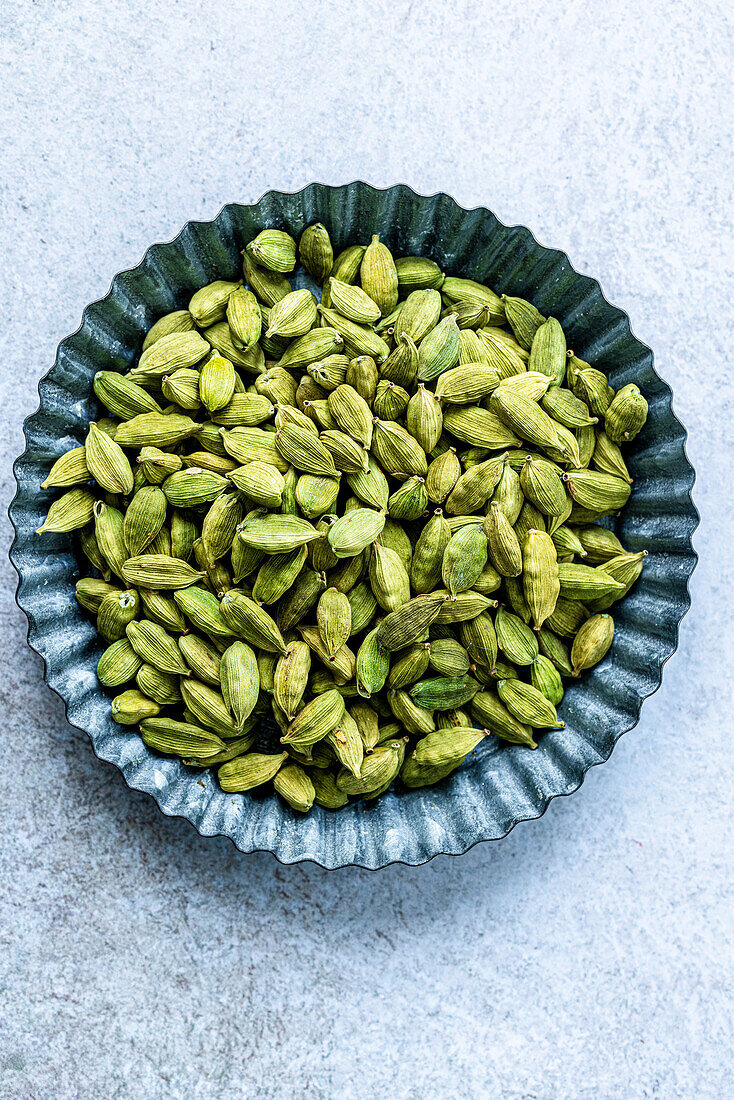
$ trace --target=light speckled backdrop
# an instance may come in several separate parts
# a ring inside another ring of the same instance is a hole
[[[731,157],[733,24],[714,0],[499,5],[459,0],[207,4],[190,0],[4,0],[1,9],[0,177],[3,509],[10,497],[10,460],[22,449],[21,426],[60,338],[77,327],[84,304],[106,293],[112,274],[137,262],[149,242],[172,238],[186,219],[212,217],[226,200],[254,201],[267,188],[295,189],[310,181],[407,182],[423,193],[445,189],[465,205],[489,205],[503,221],[528,224],[542,242],[566,249],[576,268],[597,276],[611,301],[629,311],[636,334],[652,346],[688,429],[703,522],[695,540],[701,557],[679,649],[639,725],[572,798],[554,802],[543,820],[520,825],[505,841],[421,867],[327,873],[308,865],[282,868],[269,855],[242,857],[224,840],[203,841],[185,822],[164,819],[147,797],[128,791],[116,770],[97,761],[42,681],[40,661],[25,648],[25,620],[12,601],[15,573],[2,566],[2,793],[0,816],[0,1096],[54,1098],[322,1097],[679,1098],[731,1096],[731,951],[732,645],[732,330]]]

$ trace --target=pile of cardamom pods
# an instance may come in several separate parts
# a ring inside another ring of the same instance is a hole
[[[535,749],[537,731],[563,727],[556,714],[564,681],[601,661],[613,642],[614,624],[607,610],[639,577],[645,552],[629,553],[600,521],[625,506],[632,482],[619,446],[637,434],[647,418],[647,403],[635,384],[614,392],[603,372],[568,351],[561,325],[521,298],[497,294],[477,281],[445,275],[428,257],[394,257],[378,236],[334,254],[328,230],[315,223],[296,240],[283,230],[265,229],[245,246],[242,281],[216,281],[197,290],[186,307],[161,317],[147,333],[137,364],[125,375],[113,369],[97,373],[93,391],[110,415],[90,425],[85,442],[58,458],[43,486],[67,489],[51,506],[39,533],[76,531],[94,575],[79,580],[75,592],[108,646],[97,665],[100,683],[119,692],[111,702],[114,721],[137,727],[151,750],[180,757],[192,768],[213,767],[225,792],[246,791],[268,783],[295,810],[342,807],[352,795],[375,799],[397,778],[408,788],[432,785],[452,773],[488,735]],[[322,294],[290,287],[298,259]],[[255,739],[278,728],[269,745]]]

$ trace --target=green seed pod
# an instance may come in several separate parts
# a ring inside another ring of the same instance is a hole
[[[525,596],[522,577],[506,577],[502,579],[507,600],[513,612],[521,618],[523,622],[530,625],[532,618],[532,612]]]
[[[514,529],[521,547],[523,546],[528,534],[530,530],[546,531],[546,521],[544,515],[529,501],[525,501],[521,509],[519,516],[514,525]]]
[[[435,729],[435,723],[432,711],[417,704],[405,690],[389,690],[387,694],[388,703],[395,717],[408,733],[420,736],[430,732]]]
[[[220,669],[221,689],[225,704],[234,717],[235,728],[241,732],[254,708],[258,698],[260,687],[258,664],[255,654],[249,645],[240,641],[232,643],[222,655]]]
[[[290,763],[280,768],[273,778],[273,784],[276,791],[291,808],[303,813],[308,812],[312,807],[316,794],[313,782],[305,769],[296,763]]]
[[[504,576],[518,576],[522,572],[523,564],[521,547],[515,530],[501,510],[498,501],[492,500],[483,524],[483,531],[487,540],[490,559],[497,572]]]
[[[136,676],[136,684],[143,694],[152,699],[161,706],[172,706],[181,702],[182,698],[179,686],[179,677],[172,674],[162,672],[148,664],[142,664]]]
[[[530,673],[532,686],[546,697],[554,706],[558,706],[563,698],[564,692],[562,681],[558,670],[551,660],[543,655],[539,655],[530,666]]]
[[[75,590],[76,598],[80,606],[94,614],[98,612],[103,598],[107,595],[113,593],[120,594],[122,590],[106,581],[90,577],[81,579],[76,583]]]
[[[217,280],[201,288],[194,293],[189,303],[189,314],[199,328],[207,328],[224,319],[227,309],[227,304],[231,296],[241,283]]]
[[[360,287],[349,284],[337,279],[331,278],[329,284],[329,306],[347,319],[361,325],[372,325],[381,317],[381,311],[379,305]]]
[[[588,564],[595,565],[602,564],[612,558],[625,553],[625,549],[614,533],[598,525],[594,524],[571,528],[586,553],[586,560]]]
[[[416,520],[422,516],[428,504],[428,498],[425,486],[425,479],[421,477],[411,477],[406,481],[389,497],[388,504],[389,513],[393,519],[404,521]]]
[[[178,646],[187,665],[197,679],[212,686],[219,687],[221,680],[221,659],[218,650],[212,645],[194,634],[186,634],[178,638]]]
[[[330,272],[334,261],[332,244],[326,227],[321,223],[314,223],[302,232],[299,242],[299,257],[305,268],[319,284],[323,284]]]
[[[118,576],[122,577],[122,571],[128,555],[124,538],[124,518],[122,512],[101,501],[96,501],[93,506],[93,511],[95,523],[95,535],[99,550],[112,571]]]
[[[376,416],[383,420],[393,421],[401,418],[405,413],[411,399],[407,390],[393,382],[382,379],[377,386],[373,403],[373,409]]]
[[[347,370],[345,381],[369,404],[373,403],[379,378],[379,372],[373,357],[366,355],[361,355],[350,360]]]
[[[187,629],[184,617],[173,599],[160,592],[140,588],[139,593],[141,608],[145,617],[151,621],[157,623],[165,629],[173,633],[182,633]]]
[[[453,677],[441,676],[421,681],[409,689],[409,694],[414,702],[430,711],[439,710],[450,710],[463,705],[471,700],[479,689],[479,684],[474,678],[468,675],[458,675]]]
[[[252,514],[237,527],[237,537],[251,548],[271,555],[289,553],[301,546],[320,538],[320,534],[312,524],[301,517],[273,513],[264,515]]]
[[[520,472],[520,483],[524,496],[545,515],[558,516],[563,514],[567,504],[567,497],[563,484],[554,464],[541,459],[534,459],[528,455]]]
[[[263,349],[259,344],[255,344],[245,349],[236,344],[228,323],[224,321],[205,329],[205,336],[213,349],[230,362],[239,370],[255,375],[262,373],[265,368],[265,358]],[[285,279],[283,281],[284,287],[281,294],[287,293],[291,288]],[[235,383],[235,392],[237,392],[237,377]]]
[[[395,324],[395,337],[398,341],[403,334],[409,335],[417,345],[435,328],[439,321],[441,312],[441,297],[438,291],[434,289],[424,289],[411,292],[400,308],[399,314]]]
[[[507,461],[503,466],[500,477],[492,498],[498,505],[500,510],[505,516],[510,524],[514,526],[520,514],[524,502],[524,498],[519,475]]]
[[[597,614],[587,620],[579,630],[574,640],[571,651],[571,661],[573,668],[573,675],[578,675],[583,670],[593,667],[601,661],[611,647],[614,635],[614,623],[612,617],[606,614]]]
[[[134,650],[145,663],[152,665],[160,671],[180,675],[188,675],[188,669],[182,657],[177,642],[160,624],[147,620],[129,622],[126,629],[127,638]]]
[[[212,414],[228,406],[235,392],[236,375],[231,361],[220,355],[212,355],[202,367],[199,376],[199,392],[202,402],[207,410]]]
[[[461,348],[459,328],[456,313],[450,313],[433,328],[419,344],[418,379],[424,383],[434,380],[453,368],[458,362]]]
[[[590,460],[598,471],[621,478],[629,484],[633,482],[628,470],[619,446],[611,441],[606,433],[602,430],[597,429],[593,442],[593,447]]]
[[[319,806],[329,810],[337,810],[348,803],[348,796],[337,787],[336,778],[331,772],[318,769],[311,772],[310,776],[314,789],[314,800]]]
[[[573,637],[589,616],[583,604],[578,600],[559,596],[552,614],[546,620],[547,626],[557,634],[566,637]]]
[[[338,386],[345,383],[347,369],[350,361],[348,356],[341,354],[334,354],[308,365],[307,370],[308,375],[327,393],[333,392]]]
[[[95,496],[85,489],[73,488],[51,504],[43,524],[37,529],[36,534],[51,533],[64,533],[84,527],[93,519],[95,503]]]
[[[367,698],[382,690],[387,678],[390,667],[390,659],[389,652],[381,645],[377,635],[379,630],[375,628],[368,633],[358,651],[356,659],[356,668],[357,688],[360,695]]]
[[[174,332],[158,339],[141,354],[137,365],[129,373],[130,380],[144,387],[158,384],[162,378],[181,368],[193,367],[210,352],[210,343],[194,330],[184,332]]]
[[[351,245],[338,254],[329,273],[330,276],[351,284],[356,281],[366,249],[364,245]]]
[[[110,688],[119,686],[132,680],[140,668],[143,662],[130,645],[126,637],[122,636],[106,648],[97,665],[97,677],[104,686]]]
[[[476,335],[480,350],[479,361],[484,362],[496,371],[499,377],[500,381],[524,374],[526,367],[527,356],[517,344],[506,339],[509,334],[503,333],[500,329],[490,328],[480,328]]]
[[[456,485],[461,475],[461,466],[454,447],[451,447],[435,458],[429,465],[425,480],[426,488],[429,500],[436,504],[443,504]]]
[[[471,714],[482,726],[487,728],[498,737],[513,743],[524,745],[533,749],[538,747],[532,736],[532,728],[526,724],[521,722],[512,715],[493,692],[489,691],[476,693],[470,705]]]
[[[402,764],[402,756],[401,749],[405,749],[403,742],[395,741],[378,746],[371,755],[365,758],[360,773],[360,777],[356,778],[348,769],[344,768],[337,775],[337,787],[346,794],[368,796],[386,789],[397,775]]]
[[[402,334],[397,341],[395,347],[384,362],[379,366],[379,373],[382,380],[390,381],[402,387],[412,387],[417,377],[419,354],[415,343],[408,334]]]
[[[565,676],[570,676],[572,672],[569,650],[563,641],[548,628],[542,627],[538,632],[538,640],[541,653],[550,659],[561,674]]]
[[[551,535],[559,560],[565,557],[569,559],[576,555],[582,558],[586,558],[586,552],[573,530],[565,525],[560,525]]]
[[[474,618],[461,623],[460,628],[461,640],[471,660],[486,668],[492,668],[495,664],[497,659],[498,645],[494,624],[488,613],[484,612]]]
[[[278,273],[285,273],[293,270],[296,262],[296,244],[293,238],[286,232],[275,229],[264,229],[246,246],[247,253],[256,263],[270,271]]]
[[[439,289],[444,281],[444,276],[438,265],[433,261],[424,257],[408,256],[395,260],[399,290],[405,294],[417,289]]]
[[[441,435],[443,424],[443,417],[440,404],[434,395],[426,389],[423,383],[419,384],[407,407],[406,420],[408,430],[417,441],[426,453],[430,453],[436,446]]]
[[[326,734],[325,741],[339,762],[355,777],[359,777],[364,756],[364,746],[359,728],[349,711],[345,710],[339,723]]]
[[[277,612],[277,623],[281,631],[289,631],[304,618],[315,604],[325,585],[323,575],[311,569],[305,569],[298,577],[292,587],[279,602]]]
[[[143,342],[142,350],[144,351],[162,337],[177,332],[191,331],[194,327],[194,319],[188,310],[178,310],[173,312],[166,314],[156,321],[149,330]]]
[[[500,607],[497,612],[495,623],[498,645],[510,661],[519,666],[530,665],[538,654],[538,643],[535,633],[517,616]]]
[[[499,450],[520,445],[520,437],[491,409],[462,406],[451,406],[444,411],[444,429],[457,439],[470,443],[472,446],[485,448],[489,450]],[[489,398],[492,402],[497,391]]]
[[[161,381],[161,389],[164,397],[173,404],[187,411],[198,411],[201,407],[201,402],[199,390],[200,371],[189,368],[182,368],[169,375],[165,375]]]
[[[555,318],[550,318],[537,328],[532,340],[528,369],[545,374],[553,379],[555,389],[559,388],[563,383],[565,375],[567,358],[566,353],[566,339],[560,324]]]
[[[325,590],[319,600],[316,614],[318,627],[327,653],[332,660],[340,649],[348,640],[352,632],[352,623],[351,608],[347,595],[332,587]]]
[[[563,475],[574,503],[597,514],[616,512],[626,504],[630,494],[630,484],[621,478],[604,473],[582,469],[574,469]]]
[[[618,391],[606,411],[605,418],[605,432],[612,443],[633,440],[647,421],[648,410],[648,404],[636,385],[630,383]]]
[[[550,536],[546,532],[530,529],[523,545],[522,559],[524,595],[531,612],[535,629],[539,628],[554,611],[558,599],[560,586],[556,549]]]
[[[283,654],[288,651],[281,633],[272,617],[254,601],[241,592],[232,591],[224,594],[219,606],[222,618],[229,628],[237,635],[254,646],[267,651]]]
[[[385,524],[385,515],[372,509],[358,508],[344,515],[331,526],[328,532],[328,540],[334,553],[339,559],[356,556],[373,543],[380,534]]]
[[[497,689],[498,695],[511,714],[520,722],[533,727],[546,727],[564,729],[566,724],[558,719],[554,706],[543,694],[531,685],[516,679],[498,680]]]
[[[126,511],[123,522],[123,536],[127,552],[132,556],[138,555],[149,546],[161,529],[165,521],[167,509],[167,501],[163,492],[155,486],[145,486],[136,493]]]
[[[141,721],[153,718],[160,713],[160,706],[155,702],[136,689],[129,689],[112,699],[111,707],[112,717],[115,722],[126,725],[138,725]]]
[[[579,468],[587,468],[592,460],[596,442],[595,428],[590,425],[576,429],[577,448],[579,453],[578,458],[578,464]],[[628,471],[626,476],[629,478]]]
[[[524,299],[503,294],[502,299],[507,320],[521,346],[530,352],[536,332],[546,320],[536,307]]]
[[[387,315],[397,306],[398,296],[398,278],[396,266],[391,251],[382,243],[377,235],[373,235],[370,245],[366,248],[361,262],[360,277],[362,288],[377,305],[383,316]]]
[[[469,672],[472,667],[472,661],[466,648],[453,638],[438,638],[430,643],[429,661],[431,668],[443,677],[453,678],[462,676]]]
[[[342,697],[337,690],[330,690],[312,699],[295,717],[288,726],[288,731],[281,739],[282,743],[291,745],[299,750],[314,744],[339,725],[344,715],[345,705]]]
[[[289,643],[287,652],[278,659],[273,676],[273,693],[274,699],[289,721],[295,716],[307,686],[309,673],[311,669],[311,650],[302,640]]]
[[[481,527],[472,525],[463,528],[454,534],[445,549],[442,562],[442,580],[452,597],[472,588],[487,562],[488,545],[486,536]]]
[[[169,503],[179,508],[192,508],[212,501],[228,487],[228,481],[226,477],[195,467],[189,467],[170,475],[162,484],[162,490]]]
[[[259,568],[252,590],[252,596],[255,601],[269,605],[276,603],[291,587],[305,565],[307,558],[307,551],[305,546],[300,546],[289,553],[274,555],[266,558]]]
[[[82,551],[92,566],[100,572],[107,581],[110,575],[106,562],[97,543],[94,527],[91,524],[79,530],[79,540]]]
[[[158,485],[164,481],[172,474],[182,469],[183,461],[180,455],[168,453],[155,447],[142,447],[136,461],[140,467],[147,482]]]
[[[349,592],[364,574],[366,563],[366,554],[362,551],[355,555],[343,560],[335,568],[330,570],[328,574],[328,580],[330,585],[345,593]]]
[[[280,754],[270,754],[248,753],[222,765],[219,769],[217,775],[218,781],[224,792],[231,793],[250,790],[266,783],[274,778],[281,767],[288,758],[288,753],[284,752]]]
[[[611,595],[616,591],[621,593],[624,589],[624,584],[616,580],[601,567],[594,567],[573,563],[561,563],[558,567],[558,576],[560,584],[560,592],[564,597],[583,601],[592,600]]]
[[[187,719],[210,729],[220,737],[233,738],[241,731],[237,730],[232,716],[221,693],[209,685],[192,678],[181,677],[180,688],[186,710],[184,715],[188,714],[192,717]]]
[[[540,402],[547,392],[551,384],[551,380],[547,375],[534,371],[525,371],[500,380],[499,387],[503,390],[503,394],[510,392],[524,397],[535,402]]]
[[[419,680],[424,676],[428,668],[431,646],[429,642],[413,644],[402,650],[397,658],[392,662],[387,682],[390,689],[397,690],[405,688]]]
[[[111,413],[123,420],[128,420],[140,414],[150,412],[162,413],[162,411],[157,401],[142,387],[138,385],[128,376],[112,371],[100,371],[95,375],[93,383],[95,394]]]
[[[327,513],[331,513],[336,506],[339,490],[339,475],[332,477],[319,476],[311,474],[302,474],[297,480],[295,496],[297,504],[302,514],[309,520],[313,520]]]
[[[609,385],[604,373],[581,362],[574,359],[571,352],[567,376],[568,385],[574,395],[587,404],[593,415],[603,419],[614,396],[614,391]],[[575,362],[580,362],[582,366],[576,366]]]
[[[486,729],[478,729],[468,724],[464,726],[453,725],[436,730],[419,740],[412,755],[413,761],[419,766],[425,768],[443,768],[455,765],[460,762],[489,735],[490,731]]]
[[[212,593],[198,586],[185,589],[174,590],[173,597],[174,601],[186,618],[191,622],[193,626],[215,639],[229,639],[234,637],[234,632],[227,624],[221,615],[219,601]]]
[[[444,596],[444,602],[439,611],[436,621],[439,625],[460,623],[474,618],[492,606],[496,606],[496,601],[492,601],[473,590],[458,593],[455,597],[450,596],[446,589],[434,592],[435,597]]]
[[[360,324],[348,319],[338,312],[320,304],[318,308],[324,324],[331,327],[342,339],[345,354],[352,358],[362,355],[372,356],[378,364],[382,362],[389,356],[390,347],[382,337],[370,327]]]
[[[412,587],[417,594],[430,593],[440,581],[442,574],[442,566],[444,554],[452,536],[450,528],[441,510],[437,509],[434,515],[425,525],[417,541],[410,566],[410,576]]]
[[[641,551],[637,553],[623,553],[604,562],[603,571],[624,586],[621,590],[616,589],[611,593],[588,601],[588,608],[593,612],[604,611],[617,601],[625,596],[640,576],[647,551]]]

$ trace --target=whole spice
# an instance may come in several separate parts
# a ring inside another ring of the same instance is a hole
[[[340,809],[353,797],[377,798],[397,777],[408,788],[439,783],[488,737],[535,749],[540,730],[560,728],[564,680],[598,664],[613,645],[615,623],[607,610],[630,590],[642,572],[646,551],[629,552],[600,519],[623,509],[633,488],[622,450],[646,423],[648,403],[634,382],[615,392],[603,371],[568,351],[562,322],[539,312],[532,302],[444,272],[427,256],[396,256],[377,234],[334,255],[329,226],[314,222],[296,239],[279,227],[266,227],[244,246],[241,279],[218,279],[196,290],[185,309],[166,314],[149,329],[137,363],[124,375],[113,364],[94,375],[94,393],[107,413],[54,462],[41,489],[58,491],[38,532],[61,540],[78,530],[80,553],[92,572],[77,582],[76,600],[94,618],[102,640],[97,670],[116,722],[138,730],[151,751],[180,756],[190,767],[215,767],[222,790],[236,793],[269,784],[295,813]],[[291,287],[290,276],[299,261],[323,293]]]

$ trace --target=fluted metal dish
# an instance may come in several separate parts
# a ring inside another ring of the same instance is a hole
[[[542,816],[551,798],[577,790],[589,768],[606,760],[619,737],[638,723],[642,701],[660,686],[663,665],[677,647],[678,625],[689,606],[688,580],[697,560],[691,540],[699,518],[690,496],[695,474],[684,452],[686,432],[672,411],[670,389],[654,370],[652,352],[632,335],[627,314],[607,302],[596,280],[576,272],[563,252],[541,246],[526,227],[504,225],[486,208],[465,210],[447,195],[421,196],[402,184],[383,191],[356,181],[336,188],[315,183],[296,193],[269,192],[255,205],[228,204],[212,222],[189,222],[171,243],[153,245],[136,268],[116,275],[105,298],[85,308],[80,329],[60,343],[54,365],[39,384],[40,408],[25,421],[26,450],[14,465],[18,490],[9,512],[17,534],[10,555],[20,577],[17,600],[29,619],[28,642],[44,659],[46,681],[65,703],[68,721],[89,734],[97,756],[118,766],[130,787],[150,793],[165,814],[185,817],[203,836],[227,835],[243,853],[267,849],[285,864],[309,859],[327,868],[353,864],[374,869],[396,861],[417,865],[440,853],[460,854],[480,841],[501,839],[520,821]],[[111,721],[109,698],[99,687],[94,670],[103,647],[93,625],[79,610],[73,592],[80,570],[71,535],[34,535],[55,493],[38,489],[51,463],[66,449],[83,441],[89,421],[100,413],[91,384],[99,369],[128,369],[140,351],[145,330],[163,313],[185,306],[194,290],[215,278],[239,278],[241,248],[264,227],[280,227],[296,236],[314,220],[326,223],[337,249],[378,233],[395,253],[432,256],[446,272],[485,281],[496,290],[530,298],[544,314],[558,317],[576,354],[605,370],[614,388],[636,381],[649,403],[649,422],[625,454],[634,479],[633,494],[614,528],[629,548],[649,550],[641,580],[614,612],[616,632],[612,651],[598,667],[568,688],[559,711],[567,727],[541,734],[538,750],[486,742],[457,772],[434,788],[391,791],[373,804],[357,802],[334,814],[315,806],[307,817],[295,813],[276,796],[225,795],[209,771],[194,771],[178,760],[152,754],[137,735]]]

